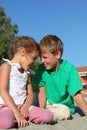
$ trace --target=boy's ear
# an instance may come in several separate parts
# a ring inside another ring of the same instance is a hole
[[[56,52],[56,56],[59,60],[61,56],[61,52],[59,51]]]

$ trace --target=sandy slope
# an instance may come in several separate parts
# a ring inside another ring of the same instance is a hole
[[[87,116],[82,116],[81,110],[80,112],[77,106],[77,110],[78,112],[73,115],[72,114],[72,119],[70,120],[59,121],[58,123],[52,125],[46,124],[40,125],[42,124],[38,125],[40,124],[34,124],[30,122],[30,125],[26,127],[22,128],[18,128],[18,130],[87,130]],[[84,95],[84,99],[86,100],[87,103],[87,95]],[[12,128],[14,129],[8,129],[11,130],[17,130],[17,128]],[[0,129],[0,130],[4,130],[5,129]]]

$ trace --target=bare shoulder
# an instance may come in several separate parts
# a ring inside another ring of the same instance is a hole
[[[3,72],[10,72],[11,67],[9,63],[6,62],[4,63],[0,66],[0,74]]]
[[[7,91],[9,79],[10,71],[11,69],[9,68],[11,68],[9,63],[6,62],[2,64],[0,68],[0,93],[1,91],[6,89]],[[3,83],[3,81],[4,81],[4,82]]]

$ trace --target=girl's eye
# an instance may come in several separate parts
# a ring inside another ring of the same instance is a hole
[[[36,57],[34,57],[33,60],[36,60]]]

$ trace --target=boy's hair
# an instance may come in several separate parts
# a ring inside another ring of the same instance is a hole
[[[40,42],[40,49],[41,53],[47,52],[48,51],[53,54],[56,54],[57,51],[60,51],[61,53],[61,57],[63,53],[63,43],[60,38],[59,38],[55,35],[46,35]]]
[[[39,44],[31,37],[25,36],[21,36],[23,37],[18,37],[15,41],[14,40],[12,44],[10,44],[9,48],[8,52],[9,50],[9,57],[12,58],[13,58],[13,57],[16,53],[18,50],[18,48],[23,47],[25,48],[27,53],[31,53],[31,52],[35,51],[39,53]]]

